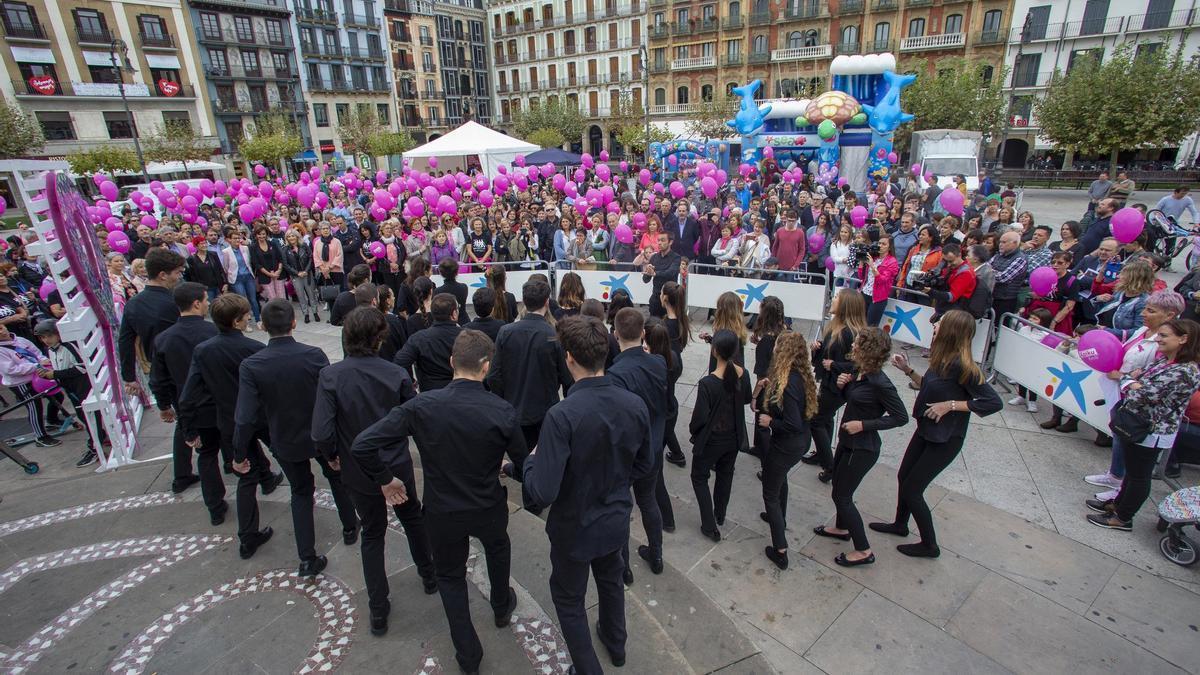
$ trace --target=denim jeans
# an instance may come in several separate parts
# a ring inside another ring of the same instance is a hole
[[[230,291],[242,295],[247,298],[251,307],[254,322],[260,321],[260,310],[257,298],[257,289],[255,280],[253,275],[239,275],[234,283],[230,285]]]
[[[1113,477],[1120,478],[1124,478],[1126,473],[1125,458],[1125,452],[1120,439],[1118,435],[1113,434],[1112,439],[1111,458],[1109,472]]]

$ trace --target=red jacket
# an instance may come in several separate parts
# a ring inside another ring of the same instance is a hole
[[[969,299],[973,293],[977,283],[977,279],[974,271],[967,262],[963,262],[958,268],[949,272],[947,280],[951,302]]]

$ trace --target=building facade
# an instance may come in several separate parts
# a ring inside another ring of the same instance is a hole
[[[1091,0],[1071,2],[1052,2],[1048,0],[1016,0],[1013,27],[1009,32],[1004,59],[1009,71],[1006,90],[1010,98],[1010,115],[999,157],[1005,167],[1024,167],[1053,149],[1052,145],[1038,134],[1039,126],[1033,110],[1034,101],[1043,95],[1055,71],[1066,72],[1082,58],[1105,60],[1119,44],[1132,43],[1138,53],[1156,50],[1174,50],[1182,44],[1186,57],[1200,55],[1200,6],[1193,0]],[[1122,153],[1122,162],[1175,162],[1177,148]],[[1178,148],[1178,159],[1189,161],[1195,158],[1198,148],[1196,133]],[[1070,168],[1074,158],[1057,156],[1052,163],[1055,168]]]
[[[206,82],[206,96],[212,107],[223,158],[236,176],[244,175],[246,167],[238,153],[238,145],[252,130],[255,118],[266,113],[278,112],[289,116],[304,138],[305,153],[312,147],[301,89],[292,24],[292,13],[284,0],[189,0],[194,29],[192,41],[198,46]]]
[[[630,96],[639,106],[643,101],[643,74],[646,10],[645,0],[500,0],[489,5],[489,24],[492,34],[493,80],[500,126],[510,124],[516,112],[544,101],[566,102],[579,107],[587,121],[580,139],[568,139],[573,151],[596,153],[606,149],[615,156],[622,154],[606,119],[616,112],[621,97]]]
[[[47,141],[41,157],[57,157],[107,144],[132,148],[135,134],[143,137],[154,133],[166,120],[186,120],[219,151],[210,113],[210,99],[204,88],[201,62],[196,51],[192,23],[182,0],[156,0],[152,2],[76,0],[0,1],[0,21],[3,25],[3,63],[7,73],[1,89],[8,100],[15,101],[40,122]],[[121,82],[133,120],[131,125],[121,98]]]
[[[682,132],[682,120],[697,110],[697,103],[759,78],[764,84],[758,95],[764,99],[808,97],[828,90],[830,64],[837,55],[893,52],[902,66],[906,58],[926,58],[931,64],[942,57],[963,56],[1000,62],[1010,23],[1012,0],[773,0],[649,0],[649,24],[651,113],[655,122],[666,122],[673,131]]]

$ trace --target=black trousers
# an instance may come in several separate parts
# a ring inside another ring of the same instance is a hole
[[[369,607],[372,615],[384,615],[389,605],[390,588],[387,578],[385,562],[385,539],[388,523],[388,506],[382,493],[367,494],[356,490],[346,490],[361,522],[361,556]],[[414,479],[411,475],[403,478],[409,499],[402,505],[391,507],[403,527],[413,561],[421,578],[426,579],[435,575],[428,533],[422,514],[422,505],[418,498]]]
[[[287,478],[291,489],[291,510],[298,555],[301,563],[316,560],[315,539],[314,509],[315,480],[309,459],[294,461],[275,456]],[[329,484],[344,531],[358,527],[359,522],[354,510],[354,506],[340,478],[340,472],[332,469],[324,457],[319,456],[315,458]]]
[[[551,593],[562,633],[576,671],[580,675],[601,675],[603,672],[592,643],[585,602],[589,570],[595,581],[598,598],[598,612],[597,635],[611,654],[621,656],[625,655],[626,629],[622,575],[624,567],[619,549],[590,560],[574,560],[551,540],[551,554],[552,571],[549,581]]]
[[[1124,450],[1126,472],[1118,495],[1115,502],[1116,515],[1123,520],[1130,521],[1151,494],[1152,475],[1162,449],[1121,443]]]
[[[836,510],[836,528],[849,531],[856,551],[864,551],[870,548],[862,518],[853,500],[854,494],[865,476],[878,460],[880,451],[861,449],[850,449],[839,445],[835,459],[835,465],[832,481],[832,497]]]
[[[871,300],[870,297],[864,296],[867,304],[867,322],[869,326],[876,327],[881,323],[886,307],[887,299],[876,302]]]
[[[702,528],[712,532],[717,526],[717,521],[724,521],[730,496],[738,450],[736,440],[723,444],[711,444],[707,447],[694,451],[690,475],[700,512]],[[717,474],[710,494],[708,482],[709,476],[714,470]]]
[[[960,452],[965,438],[957,437],[938,443],[927,441],[917,431],[910,441],[898,471],[898,502],[895,522],[906,527],[910,516],[916,521],[922,543],[932,546],[937,544],[930,510],[923,493],[936,477],[953,462]]]
[[[800,460],[810,446],[811,438],[808,433],[788,436],[769,436],[762,459],[762,492],[765,510],[771,533],[772,546],[777,549],[788,549],[785,533],[786,525],[786,511],[788,495],[788,473]]]
[[[818,410],[809,423],[813,442],[820,465],[825,471],[831,471],[833,467],[832,445],[834,437],[835,420],[838,410],[845,404],[841,397],[823,388],[819,391]]]
[[[1006,313],[1017,314],[1020,310],[1020,298],[1014,298],[1004,299],[998,298],[993,298],[993,309],[995,313],[995,319],[998,326],[1002,316]]]
[[[526,442],[526,447],[527,451],[532,451],[536,446],[539,439],[542,422],[540,421],[533,424],[521,425],[521,429]]]
[[[664,470],[665,464],[664,453],[660,452],[656,454],[656,465],[655,469],[656,481],[655,496],[661,517],[661,522],[663,526],[674,527],[675,523],[673,508],[670,500],[670,496],[666,488],[664,476]]]
[[[254,439],[247,454],[251,466],[247,474],[238,474],[238,482],[236,490],[236,506],[238,521],[238,535],[243,544],[254,543],[260,530],[257,492],[261,483],[271,476],[270,464],[258,439]]]
[[[678,421],[678,411],[667,419],[664,431],[664,441],[666,448],[674,455],[682,454],[682,450],[678,440],[675,428]]]
[[[184,431],[181,425],[176,423],[174,428],[172,453],[173,461],[173,486],[179,486],[186,479],[193,475],[193,453],[191,448],[187,445]]]
[[[660,450],[656,455],[655,468],[646,476],[632,481],[632,488],[635,500],[641,514],[644,529],[653,557],[662,557],[663,518],[657,493],[660,480],[663,461],[663,454]],[[628,540],[622,549],[622,556],[625,568],[629,567],[629,548]]]
[[[466,672],[476,670],[482,658],[483,650],[470,615],[468,588],[466,580],[466,563],[469,556],[469,538],[474,537],[479,540],[484,550],[491,592],[490,602],[494,615],[507,611],[510,598],[511,543],[507,532],[508,516],[507,503],[500,503],[493,508],[446,514],[426,513],[438,589],[449,625],[458,663]]]
[[[15,393],[18,400],[24,400],[31,431],[37,439],[48,435],[45,425],[45,420],[41,399],[35,399],[36,393],[30,384],[18,384],[10,387]]]
[[[220,464],[221,435],[219,430],[215,428],[201,428],[198,432],[201,445],[197,451],[198,459],[197,463],[203,500],[210,513],[215,513],[224,502],[226,491]],[[189,447],[189,465],[191,451]],[[178,436],[178,424],[176,431]]]

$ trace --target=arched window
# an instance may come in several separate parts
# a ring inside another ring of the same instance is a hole
[[[841,44],[846,45],[857,45],[859,38],[859,30],[858,26],[850,25],[843,28],[841,32]]]
[[[676,93],[676,104],[689,104],[689,86],[678,86]]]
[[[729,3],[728,14],[731,17],[737,17],[741,14],[740,2],[736,0]]]
[[[770,10],[768,0],[755,0],[754,7],[754,13],[760,15],[768,14]]]
[[[726,97],[733,97],[734,93],[733,91],[738,85],[737,83],[731,82],[726,84]]]
[[[755,35],[753,43],[753,53],[760,54],[767,52],[767,39],[765,35]]]
[[[809,80],[808,93],[809,97],[814,97],[822,93],[824,88],[823,78],[819,77],[814,77]]]
[[[982,31],[985,33],[994,34],[999,32],[1001,28],[1002,10],[990,10],[985,13],[983,19]]]
[[[818,45],[820,40],[820,32],[815,29],[810,29],[804,32],[804,47],[813,47]]]
[[[907,37],[920,37],[924,36],[926,23],[925,19],[919,17],[910,20],[909,24]]]
[[[794,31],[788,34],[787,45],[787,49],[797,49],[803,46],[803,35],[798,31]]]
[[[665,88],[656,88],[654,94],[654,105],[658,106],[662,106],[666,105],[666,93]]]
[[[713,100],[713,86],[705,84],[701,88],[701,99],[706,102],[709,102]]]
[[[796,79],[794,84],[796,93],[795,97],[803,97],[807,94],[808,80],[805,78],[801,77]]]
[[[875,45],[873,49],[878,51],[887,49],[890,38],[890,22],[880,22],[875,25],[874,36]]]
[[[946,17],[943,33],[946,34],[962,33],[963,17],[961,14],[951,14]]]

